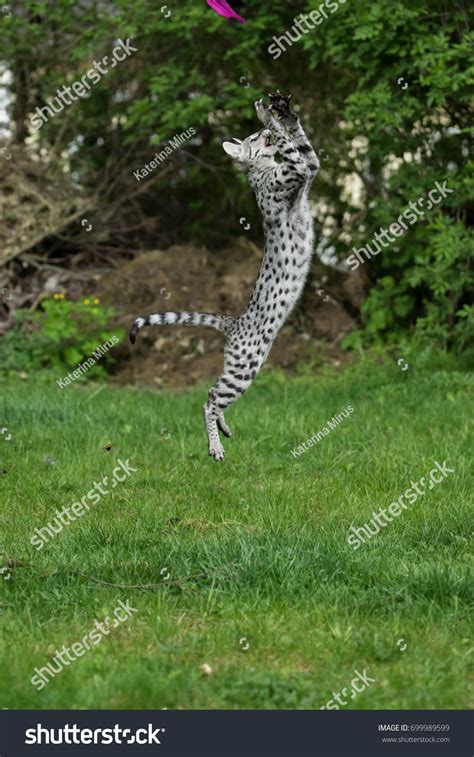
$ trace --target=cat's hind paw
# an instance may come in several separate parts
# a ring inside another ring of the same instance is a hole
[[[228,438],[232,437],[232,432],[230,428],[226,422],[225,421],[223,414],[217,417],[217,424],[220,431]]]
[[[209,448],[209,456],[213,457],[215,461],[224,461],[224,449],[220,441],[210,443]]]

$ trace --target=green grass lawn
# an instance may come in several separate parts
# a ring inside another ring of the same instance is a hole
[[[55,383],[7,382],[1,386],[0,425],[9,431],[0,436],[1,533],[6,569],[0,579],[1,707],[14,708],[320,708],[351,682],[355,669],[375,679],[344,708],[465,708],[471,704],[468,683],[470,638],[469,583],[470,482],[467,468],[473,453],[469,419],[473,380],[462,371],[406,371],[373,363],[352,365],[340,374],[293,378],[264,372],[227,417],[235,437],[225,442],[226,461],[218,465],[208,457],[202,416],[205,388],[179,394],[77,385],[60,390]],[[346,542],[350,526],[360,526],[445,459],[454,471],[357,551]],[[138,470],[38,550],[30,542],[35,528],[41,528],[112,472],[119,458]],[[116,608],[120,599],[138,610],[39,690],[30,682],[36,667],[42,668],[63,648],[78,642]],[[350,403],[355,411],[319,443],[296,459],[289,453]]]

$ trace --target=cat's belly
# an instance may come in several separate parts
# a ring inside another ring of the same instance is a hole
[[[290,314],[299,298],[304,287],[311,261],[311,253],[300,257],[289,259],[287,265],[276,269],[276,275],[268,280],[261,276],[258,279],[246,314],[254,327],[263,326],[266,333],[274,337]]]
[[[278,217],[274,217],[264,225],[265,237],[265,251],[258,276],[248,308],[243,315],[248,324],[263,330],[269,338],[274,338],[294,307],[304,287],[313,254],[313,222],[307,198],[300,197],[287,212],[282,212]]]

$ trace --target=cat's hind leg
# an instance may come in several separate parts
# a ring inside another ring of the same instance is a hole
[[[217,461],[224,460],[224,450],[219,437],[219,429],[226,436],[230,436],[231,432],[224,419],[224,411],[240,397],[250,386],[263,362],[263,355],[257,353],[251,356],[245,354],[246,347],[241,345],[240,337],[228,342],[225,351],[224,370],[214,386],[210,389],[208,402],[204,406],[204,415],[209,444],[209,454]]]
[[[230,428],[226,422],[224,418],[224,414],[220,413],[217,417],[217,424],[219,429],[227,438],[231,438],[232,436],[232,432]]]
[[[212,388],[209,392],[209,397],[208,402],[203,406],[205,423],[208,439],[208,454],[213,457],[216,461],[220,461],[224,460],[224,449],[220,441],[217,423],[217,416],[215,410],[214,402],[212,398]]]

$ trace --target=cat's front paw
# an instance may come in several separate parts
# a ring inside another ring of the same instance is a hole
[[[285,96],[278,90],[276,91],[278,92],[269,94],[270,103],[269,110],[281,120],[286,121],[297,121],[297,116],[290,108],[290,103],[291,95]]]
[[[271,120],[271,118],[267,107],[264,103],[263,98],[255,102],[255,107],[257,115],[260,120],[264,126],[268,127]]]

